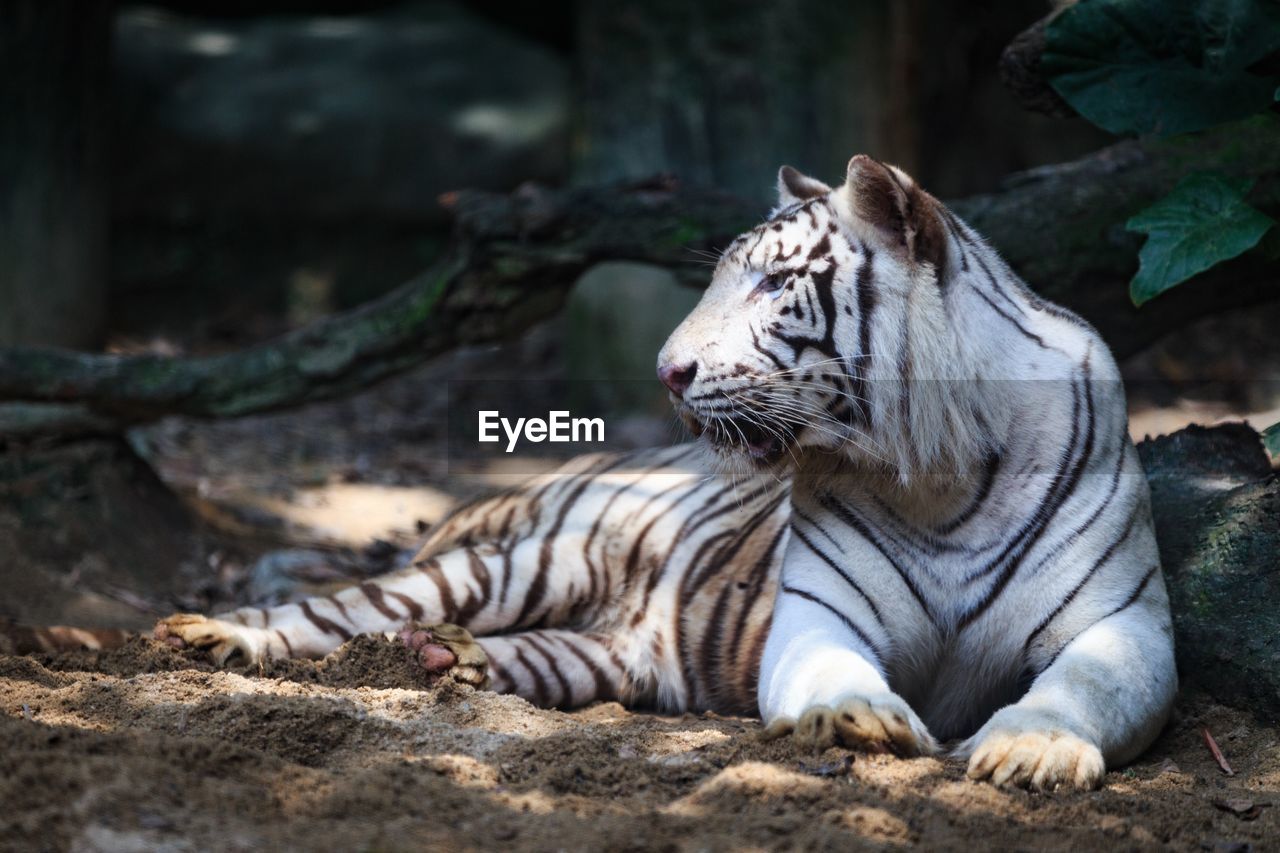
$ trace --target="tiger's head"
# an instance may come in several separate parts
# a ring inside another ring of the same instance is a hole
[[[709,442],[726,462],[749,460],[756,468],[787,464],[823,450],[883,464],[904,479],[924,462],[981,453],[983,441],[954,382],[918,382],[925,377],[968,379],[967,357],[947,319],[943,294],[953,261],[952,230],[964,226],[902,171],[859,154],[849,162],[845,183],[835,188],[783,166],[778,175],[779,204],[765,223],[738,237],[724,251],[702,300],[671,335],[658,356],[658,374],[686,426]]]

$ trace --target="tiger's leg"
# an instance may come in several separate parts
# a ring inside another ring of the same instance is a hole
[[[605,589],[594,568],[571,538],[564,537],[544,560],[541,538],[524,539],[507,549],[487,546],[457,548],[416,562],[410,567],[328,595],[270,608],[243,608],[214,618],[181,613],[159,621],[154,637],[180,647],[190,646],[207,650],[220,666],[236,655],[255,662],[264,658],[321,657],[358,633],[395,631],[411,620],[425,624],[456,623],[478,635],[503,631],[525,624],[557,625]]]
[[[398,633],[399,639],[409,647],[424,670],[433,675],[448,674],[475,686],[518,695],[541,707],[572,708],[602,700],[616,700],[629,694],[630,681],[625,668],[605,635],[551,629],[475,639],[466,630],[452,625],[408,625]]]
[[[1169,717],[1177,688],[1171,623],[1164,585],[1157,571],[1145,581],[1134,601],[1078,634],[1036,679],[1023,699],[1000,710],[973,736],[956,749],[958,755],[969,756],[969,777],[1047,790],[1063,786],[1091,789],[1100,785],[1106,769],[1132,760],[1152,743]]]
[[[804,576],[787,578],[785,571],[761,665],[759,702],[766,740],[790,734],[798,744],[820,750],[834,745],[874,752],[891,752],[904,757],[936,753],[940,748],[926,726],[905,700],[890,689],[883,667],[880,649],[888,645],[885,629],[869,606],[851,597],[828,603],[804,589]],[[788,579],[801,585],[790,586]]]

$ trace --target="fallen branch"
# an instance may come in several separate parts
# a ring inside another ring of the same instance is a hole
[[[228,417],[283,408],[352,392],[459,346],[508,339],[557,312],[576,278],[594,263],[610,260],[640,261],[670,268],[689,283],[704,284],[709,270],[694,250],[714,250],[757,221],[763,212],[720,193],[686,190],[662,182],[563,190],[526,189],[509,195],[462,191],[447,200],[456,217],[455,234],[443,258],[426,273],[380,299],[257,346],[224,355],[200,358],[102,355],[33,347],[0,350],[0,411],[0,436],[111,431],[171,414],[205,417]],[[1122,227],[1128,217],[1171,188],[1190,168],[1261,180],[1249,200],[1266,211],[1280,212],[1280,122],[1265,118],[1248,126],[1203,134],[1197,141],[1126,142],[1078,161],[1013,176],[1002,191],[952,202],[951,206],[985,235],[1041,294],[1075,310],[1095,324],[1121,358],[1209,312],[1280,298],[1274,262],[1257,250],[1220,266],[1137,310],[1128,300],[1126,282],[1136,269],[1139,238]]]
[[[746,205],[718,193],[682,193],[668,182],[553,192],[527,189],[508,196],[464,191],[446,200],[456,215],[456,233],[444,257],[422,276],[365,305],[245,350],[211,357],[176,358],[153,355],[104,355],[43,348],[0,349],[0,401],[0,436],[107,432],[171,414],[218,418],[278,409],[347,394],[460,346],[508,339],[558,311],[574,281],[591,265],[604,260],[636,259],[668,266],[682,275],[705,278],[705,266],[690,249],[723,244],[752,222]]]

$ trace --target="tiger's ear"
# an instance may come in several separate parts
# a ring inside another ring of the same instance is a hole
[[[947,255],[946,231],[939,202],[923,190],[904,172],[860,153],[851,159],[848,166],[846,184],[853,212],[872,227],[889,245],[911,261],[932,264],[940,282],[943,277]]]
[[[832,188],[821,181],[802,174],[792,167],[785,165],[779,169],[777,181],[778,203],[779,208],[811,199],[831,192]]]

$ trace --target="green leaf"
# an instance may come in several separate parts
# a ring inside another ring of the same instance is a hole
[[[1277,96],[1278,75],[1257,72],[1259,60],[1280,53],[1280,4],[1270,0],[1080,0],[1049,23],[1040,67],[1054,89],[1081,115],[1112,133],[1169,135],[1200,130],[1267,110]]]
[[[1262,438],[1264,446],[1269,454],[1273,457],[1280,457],[1280,422],[1269,427],[1262,432]]]
[[[1130,284],[1131,297],[1135,305],[1140,305],[1163,292],[1222,261],[1235,257],[1256,245],[1274,223],[1272,219],[1246,203],[1244,197],[1252,183],[1248,181],[1235,181],[1214,175],[1199,173],[1184,178],[1169,194],[1133,217],[1126,224],[1127,229],[1150,235],[1140,251],[1140,269]]]

